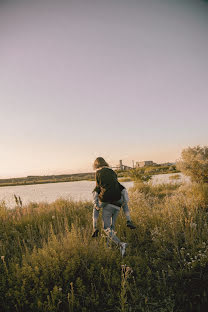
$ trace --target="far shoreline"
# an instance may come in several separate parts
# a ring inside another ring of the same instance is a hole
[[[35,185],[42,184],[60,183],[69,182],[90,181],[95,181],[95,174],[96,173],[93,172],[89,173],[82,173],[66,175],[40,176],[31,176],[20,178],[0,179],[0,187],[19,186]],[[128,173],[124,171],[122,172],[118,172],[118,179],[121,183],[124,182],[130,182],[134,180],[126,174]],[[169,171],[171,170],[166,170],[164,171],[155,171],[150,174],[152,176],[163,174],[173,174],[181,172],[177,170]]]

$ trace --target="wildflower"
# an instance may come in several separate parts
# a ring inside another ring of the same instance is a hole
[[[126,265],[121,265],[122,271],[125,275],[129,275],[133,273],[133,269],[125,264]]]
[[[130,274],[134,273],[133,272],[133,269],[130,267],[126,267],[126,272]]]
[[[59,290],[60,293],[62,290],[62,288],[60,286],[58,290]]]
[[[195,229],[197,225],[196,223],[192,223],[190,224],[191,228]]]

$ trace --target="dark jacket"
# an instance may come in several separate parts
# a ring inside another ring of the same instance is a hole
[[[94,190],[96,192],[99,194],[99,200],[102,202],[108,202],[112,203],[121,199],[121,191],[125,188],[118,182],[116,173],[111,169],[107,167],[104,167],[96,171],[96,186]]]

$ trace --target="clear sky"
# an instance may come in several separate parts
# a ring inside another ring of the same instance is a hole
[[[196,0],[101,0],[13,1],[0,1],[0,36],[1,40],[0,57],[0,178],[20,176],[92,171],[92,163],[96,157],[102,156],[113,166],[122,158],[124,164],[131,165],[133,161],[152,160],[159,163],[168,161],[173,162],[180,157],[181,150],[188,146],[207,145],[208,137],[208,2]]]

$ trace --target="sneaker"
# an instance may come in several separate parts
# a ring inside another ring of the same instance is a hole
[[[131,222],[133,221],[127,221],[127,227],[129,227],[131,229],[136,229],[136,226]]]
[[[99,230],[97,228],[93,233],[92,235],[93,239],[94,237],[98,237]]]
[[[127,243],[121,242],[120,247],[121,256],[123,257],[125,255],[126,247],[127,247]]]

